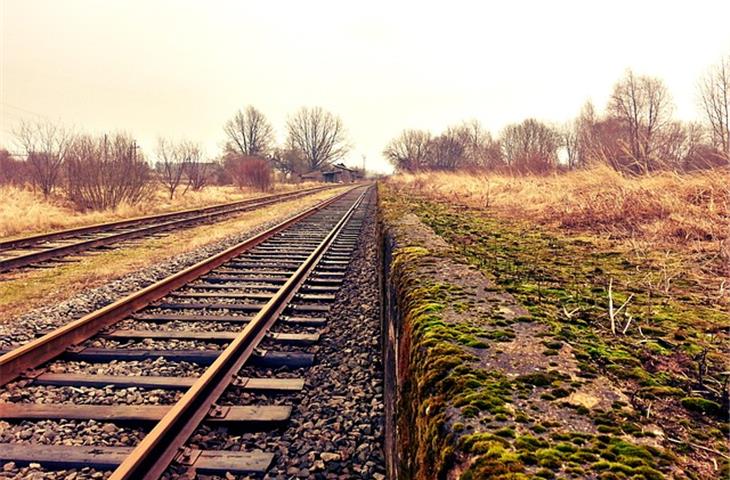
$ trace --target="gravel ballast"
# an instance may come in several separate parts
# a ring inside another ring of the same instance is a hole
[[[294,410],[288,424],[278,431],[249,433],[229,432],[225,428],[201,426],[192,439],[191,446],[210,449],[261,450],[276,453],[275,463],[265,478],[278,479],[301,478],[335,479],[368,478],[383,479],[385,471],[383,444],[383,386],[380,347],[380,330],[374,197],[369,202],[359,244],[343,285],[327,315],[328,324],[319,330],[282,324],[273,330],[283,332],[320,332],[320,341],[310,346],[276,346],[276,342],[265,341],[262,347],[283,350],[306,351],[317,355],[314,367],[297,370],[243,368],[240,375],[256,377],[304,377],[305,389],[297,394],[268,395],[231,389],[219,400],[221,405],[268,404],[291,405]],[[145,271],[125,276],[103,287],[85,292],[55,307],[48,307],[24,316],[12,326],[0,325],[0,349],[21,344],[36,336],[193,264],[279,222],[279,220],[211,245]],[[44,422],[0,423],[5,435],[0,441],[86,445],[95,435],[108,445],[134,445],[141,439],[140,431],[97,422]],[[123,395],[121,403],[133,404],[170,403],[179,393],[138,389],[33,387],[25,392],[0,395],[0,401],[108,404],[115,395]],[[187,368],[184,364],[159,360],[95,365],[78,362],[55,364],[51,371],[80,371],[99,374],[179,374]],[[7,464],[0,467],[0,478],[105,478],[109,473],[85,469],[45,472],[36,465],[23,467]],[[143,341],[135,348],[221,348],[221,344],[181,341]],[[121,345],[118,340],[96,339],[86,345],[114,347]],[[170,324],[163,326],[134,322],[136,328],[166,329]],[[186,373],[196,375],[203,369],[195,365]],[[223,324],[207,330],[221,330],[233,325]],[[204,325],[192,323],[191,329],[197,330]],[[132,327],[133,322],[125,321],[124,326]]]

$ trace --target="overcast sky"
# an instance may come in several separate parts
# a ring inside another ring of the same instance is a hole
[[[124,130],[134,134],[150,157],[156,137],[188,138],[202,143],[209,155],[217,155],[224,138],[221,125],[239,108],[251,103],[266,114],[283,142],[287,115],[300,107],[319,105],[341,116],[354,148],[346,163],[360,165],[364,154],[371,169],[388,169],[380,153],[388,140],[407,127],[436,131],[474,117],[496,134],[507,124],[531,117],[559,123],[574,117],[588,98],[602,110],[613,85],[626,69],[663,78],[674,97],[678,119],[699,119],[696,91],[697,79],[724,54],[730,54],[730,1],[492,1],[386,2],[262,1],[0,0],[1,33],[0,72],[0,145],[12,144],[10,133],[19,119],[48,118],[91,132]]]

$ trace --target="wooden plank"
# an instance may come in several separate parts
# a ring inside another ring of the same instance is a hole
[[[105,387],[110,385],[120,388],[134,387],[156,389],[183,390],[188,388],[196,381],[197,377],[142,376],[106,375],[78,374],[66,374],[44,373],[32,379],[33,383],[41,385],[68,386]],[[239,377],[233,385],[246,391],[288,392],[301,390],[304,385],[304,380],[300,378],[263,378]]]
[[[331,309],[329,305],[313,304],[290,304],[287,308],[287,310],[291,311],[311,313],[318,313],[327,312]]]
[[[243,281],[248,282],[257,282],[275,284],[282,284],[286,282],[287,278],[283,277],[261,276],[250,276],[246,277],[227,275],[205,275],[207,276],[200,277],[199,280],[215,283],[234,283]],[[306,283],[313,285],[330,285],[335,286],[340,285],[344,280],[340,278],[324,278],[310,277]]]
[[[301,293],[297,294],[295,298],[302,300],[311,301],[317,301],[330,302],[335,300],[336,296],[333,294],[305,294]]]
[[[251,269],[267,268],[288,267],[298,267],[303,262],[295,260],[291,260],[277,259],[269,257],[269,259],[260,261],[238,262],[231,262],[225,265],[227,268],[244,269],[248,270]]]
[[[223,274],[234,275],[244,279],[246,275],[276,276],[289,277],[295,272],[295,269],[287,270],[264,268],[259,269],[255,268],[240,269],[226,268],[218,268],[212,273],[219,274]]]
[[[194,322],[216,322],[249,323],[252,317],[246,316],[222,315],[199,314],[201,315],[183,314],[135,314],[131,318],[151,322],[185,321]],[[277,320],[284,323],[308,326],[321,326],[326,324],[326,318],[297,317],[295,316],[282,316]]]
[[[219,275],[206,275],[199,278],[198,280],[215,283],[232,283],[244,281],[249,282],[257,282],[275,284],[284,284],[288,278],[284,276],[273,277],[275,276],[247,276],[247,277],[236,275]]]
[[[239,303],[205,302],[192,302],[188,303],[168,302],[162,302],[151,305],[152,308],[168,309],[173,310],[224,310],[254,312],[258,312],[265,304],[246,303],[246,304]],[[306,304],[290,304],[287,308],[294,311],[315,313],[318,312],[327,312],[331,309],[328,305]]]
[[[245,299],[268,300],[273,296],[271,294],[263,293],[247,293],[225,292],[173,292],[168,296],[179,298],[222,298]]]
[[[330,265],[321,263],[317,266],[317,270],[323,273],[328,275],[338,273],[336,274],[343,273],[347,270],[347,266],[335,265]]]
[[[204,290],[219,290],[228,289],[235,290],[239,289],[244,290],[248,290],[269,291],[274,292],[278,291],[281,287],[280,285],[248,283],[214,283],[202,282],[200,283],[190,284],[185,287],[189,289]]]
[[[293,345],[307,345],[315,343],[320,339],[320,333],[303,334],[295,333],[285,333],[275,332],[269,334],[269,337],[274,340],[281,343]]]
[[[179,298],[216,298],[239,299],[269,300],[272,296],[271,294],[263,293],[248,293],[226,292],[182,292],[178,293],[173,293],[168,296]],[[319,301],[335,301],[335,295],[321,294],[303,294],[301,293],[296,295],[296,298],[304,300]]]
[[[327,322],[326,318],[303,317],[291,316],[281,316],[278,321],[300,325],[305,326],[315,327],[320,326],[324,326]]]
[[[219,322],[242,323],[250,323],[252,317],[248,316],[225,315],[197,314],[134,314],[131,318],[138,320],[152,322],[169,322],[173,321],[190,322]]]
[[[0,443],[0,463],[14,462],[21,467],[33,463],[40,463],[42,467],[49,469],[65,469],[89,467],[99,470],[110,470],[116,468],[132,451],[133,447],[81,446],[53,445],[39,445],[15,443]],[[191,457],[196,459],[191,467],[199,473],[208,474],[224,474],[228,472],[235,474],[264,474],[269,468],[274,458],[274,454],[261,451],[243,451],[190,450]]]
[[[86,348],[82,350],[64,353],[62,359],[95,363],[107,363],[114,360],[123,361],[139,361],[150,359],[164,358],[171,361],[185,361],[209,366],[220,354],[220,350],[163,350],[141,349],[114,349]],[[254,353],[250,359],[247,365],[271,368],[285,367],[292,368],[299,368],[311,366],[314,361],[314,355],[301,352],[264,351],[260,353]]]
[[[0,418],[7,420],[91,420],[109,422],[158,422],[169,411],[172,405],[94,405],[60,404],[8,403],[0,403]],[[278,405],[266,405],[262,406],[246,405],[240,406],[221,407],[216,412],[206,417],[206,422],[217,422],[245,424],[249,426],[264,427],[285,422],[291,414],[291,407]]]
[[[109,338],[136,339],[173,339],[192,340],[212,342],[228,342],[236,338],[238,332],[216,331],[191,331],[169,330],[141,330],[119,329],[102,335],[102,337]]]
[[[309,255],[306,253],[278,252],[273,252],[263,253],[248,252],[245,257],[239,259],[243,261],[258,260],[269,260],[273,259],[276,260],[280,259],[290,261],[297,261],[301,262],[307,259]]]
[[[302,390],[305,382],[303,378],[273,378],[251,377],[245,377],[238,380],[235,385],[245,390],[279,392],[293,392]]]
[[[266,351],[262,354],[251,358],[249,364],[256,367],[271,368],[285,367],[290,368],[299,368],[310,367],[314,362],[314,355],[301,352],[288,352]]]
[[[103,337],[108,338],[139,339],[171,339],[192,340],[214,342],[227,342],[233,340],[239,332],[207,331],[184,331],[176,330],[172,331],[160,330],[134,330],[120,329],[102,335]],[[273,333],[268,336],[273,340],[289,344],[307,344],[316,342],[319,338],[319,334]]]
[[[344,277],[345,273],[344,271],[321,271],[319,265],[316,270],[312,273],[313,278],[337,278]],[[309,282],[312,279],[308,279]]]

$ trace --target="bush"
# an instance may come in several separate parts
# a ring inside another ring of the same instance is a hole
[[[29,182],[29,174],[26,162],[16,159],[6,150],[2,149],[0,152],[0,185],[12,185],[19,186]]]
[[[248,156],[237,154],[228,154],[224,160],[225,168],[229,173],[239,188],[250,187],[260,191],[267,191],[271,189],[273,181],[272,169],[268,161],[260,157]]]
[[[99,210],[117,207],[121,203],[134,204],[148,197],[152,193],[150,168],[141,154],[137,152],[136,143],[128,136],[121,134],[99,137],[81,136],[76,139],[67,156],[66,163],[66,173],[68,197],[78,208]]]

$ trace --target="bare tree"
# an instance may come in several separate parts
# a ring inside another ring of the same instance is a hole
[[[399,171],[415,172],[426,167],[429,149],[431,145],[432,136],[429,132],[421,130],[404,130],[398,137],[390,141],[382,153],[394,166]]]
[[[626,139],[627,151],[633,159],[634,163],[632,170],[636,173],[644,173],[655,169],[657,157],[654,150],[657,145],[657,139],[664,133],[671,123],[673,105],[667,89],[660,79],[644,76],[636,76],[629,70],[624,78],[615,85],[608,107],[609,114],[625,123],[627,128],[628,138]]]
[[[259,156],[264,157],[268,155],[271,149],[274,139],[274,133],[272,127],[262,112],[252,106],[248,106],[245,110],[240,110],[224,125],[224,130],[228,138],[227,148],[232,151],[249,156]]]
[[[190,148],[189,143],[184,141],[176,143],[159,137],[156,152],[158,161],[156,167],[159,173],[161,182],[162,182],[169,194],[171,200],[174,196],[175,192],[182,183],[190,160],[189,153]],[[188,186],[186,185],[183,195],[187,190]]]
[[[464,150],[459,168],[481,168],[492,169],[500,167],[503,162],[501,150],[499,143],[493,139],[489,131],[483,128],[478,120],[470,120],[459,125],[448,129],[446,133],[457,137]]]
[[[728,161],[730,161],[730,55],[721,60],[720,64],[713,66],[701,81],[699,87],[701,104],[711,131],[714,146],[724,153]]]
[[[450,128],[432,140],[429,150],[429,159],[428,163],[431,168],[437,170],[456,170],[463,166],[467,148],[468,139],[459,128]]]
[[[534,119],[527,119],[521,123],[507,126],[502,133],[501,140],[507,165],[518,171],[525,172],[543,172],[553,169],[557,164],[557,150],[559,143],[559,135],[554,129]]]
[[[274,167],[282,173],[287,178],[305,173],[307,169],[307,162],[300,150],[284,147],[282,148],[277,148],[273,150],[270,159]]]
[[[579,138],[578,121],[576,120],[563,125],[558,131],[560,138],[560,146],[565,154],[565,157],[568,169],[575,169],[579,163]]]
[[[26,154],[32,184],[39,189],[46,197],[52,193],[61,181],[63,166],[67,153],[73,142],[74,136],[71,131],[60,125],[45,121],[36,122],[21,122],[18,128],[14,133],[17,141]]]
[[[203,157],[202,151],[199,145],[194,143],[186,143],[187,153],[186,173],[188,180],[188,187],[194,191],[200,191],[207,185],[210,179],[209,163],[207,163]]]
[[[4,185],[8,184],[15,185],[24,185],[29,179],[27,162],[19,160],[12,155],[6,149],[0,148],[0,185]]]
[[[150,182],[150,169],[142,154],[138,150],[136,142],[128,135],[118,133],[99,137],[84,135],[78,137],[69,151],[65,164],[68,196],[79,208],[103,209],[114,208],[123,202],[133,204],[148,198],[151,193]]]
[[[592,103],[589,101],[584,104],[579,115],[574,124],[575,134],[575,166],[584,167],[593,161],[598,160],[603,160],[600,146],[598,142],[597,126],[598,118]]]
[[[287,125],[288,135],[287,144],[289,148],[301,151],[307,163],[307,167],[311,170],[316,170],[342,159],[350,149],[341,119],[335,115],[319,107],[303,107],[288,120]]]

